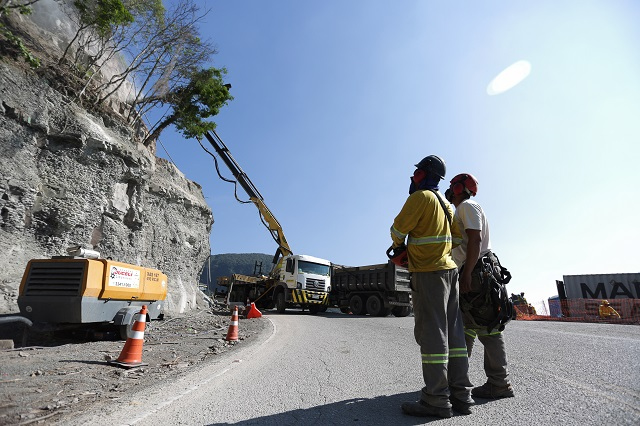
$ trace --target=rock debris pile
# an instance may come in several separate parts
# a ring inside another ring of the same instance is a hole
[[[29,333],[26,347],[0,351],[0,425],[41,424],[65,424],[65,419],[105,404],[125,404],[136,392],[173,379],[192,368],[207,362],[213,362],[219,354],[230,351],[256,336],[269,326],[266,318],[240,319],[238,342],[226,342],[231,317],[230,312],[220,305],[212,309],[195,311],[189,314],[170,317],[146,324],[142,361],[148,365],[130,369],[124,369],[108,364],[109,360],[118,358],[125,342],[117,339],[86,341],[87,336],[95,338],[112,336],[108,334],[83,335],[84,341],[75,336],[53,336],[49,333]]]

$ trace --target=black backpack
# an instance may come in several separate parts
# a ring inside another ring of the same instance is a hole
[[[515,317],[513,303],[508,294],[505,286],[511,279],[511,273],[500,264],[498,257],[493,253],[489,252],[478,260],[472,273],[472,279],[479,279],[481,285],[480,292],[460,293],[460,307],[465,319],[465,324],[470,324],[476,329],[486,328],[489,334],[495,329],[499,331],[503,331],[507,323]]]

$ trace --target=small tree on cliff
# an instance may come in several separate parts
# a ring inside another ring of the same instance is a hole
[[[120,29],[129,25],[134,21],[134,16],[121,0],[76,0],[71,3],[62,3],[63,10],[76,26],[77,30],[68,44],[58,62],[59,66],[67,59],[70,52],[74,52],[72,63],[78,68],[89,70],[100,60],[110,59],[103,57],[118,49],[111,48],[110,52],[106,52],[108,46],[114,46],[111,42]]]
[[[227,104],[229,100],[233,99],[229,92],[230,85],[225,85],[223,79],[226,74],[226,69],[209,68],[200,70],[194,70],[188,77],[186,84],[175,87],[153,102],[167,105],[171,111],[166,114],[152,127],[152,131],[145,140],[145,144],[155,140],[166,127],[173,125],[187,138],[198,138],[204,135],[207,131],[215,129],[216,125],[207,119],[218,114],[221,107]],[[146,102],[152,102],[149,98]]]
[[[31,5],[35,4],[39,0],[0,0],[0,39],[5,38],[8,45],[10,45],[17,50],[17,54],[23,58],[32,68],[38,68],[40,65],[40,60],[34,56],[30,49],[26,47],[21,37],[17,35],[6,25],[4,21],[9,15],[15,11],[23,15],[28,15],[32,13]],[[3,51],[8,46],[3,46]]]
[[[164,108],[165,112],[157,122],[149,127],[145,143],[157,138],[166,127],[173,125],[187,137],[201,136],[205,132],[214,128],[215,124],[205,120],[219,113],[220,108],[232,99],[223,81],[227,70],[205,66],[217,52],[212,44],[200,38],[197,25],[204,16],[193,0],[181,0],[171,9],[165,9],[160,0],[75,0],[67,13],[77,23],[78,31],[60,59],[61,64],[74,48],[71,62],[84,80],[84,87],[76,92],[76,101],[82,102],[82,98],[89,96],[93,105],[97,107],[115,95],[129,106],[127,116],[131,124],[136,124],[152,110]]]

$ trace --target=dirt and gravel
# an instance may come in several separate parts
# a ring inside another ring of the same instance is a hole
[[[247,319],[240,316],[237,342],[226,340],[231,320],[229,310],[223,304],[214,304],[210,309],[200,310],[147,323],[145,328],[142,362],[149,365],[128,369],[118,367],[106,362],[120,357],[125,341],[117,339],[116,333],[77,333],[73,335],[45,332],[30,332],[25,346],[13,349],[0,351],[0,425],[53,424],[64,424],[66,419],[101,405],[125,400],[140,389],[161,382],[170,381],[203,363],[215,361],[216,357],[240,347],[270,329],[266,317]]]

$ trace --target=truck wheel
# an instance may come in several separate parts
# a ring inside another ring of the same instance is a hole
[[[284,313],[286,309],[286,301],[284,292],[281,292],[277,294],[276,299],[276,309],[278,313]]]
[[[409,315],[410,313],[410,307],[408,306],[397,306],[392,309],[392,314],[397,317],[405,317]]]
[[[132,318],[131,322],[128,324],[122,324],[119,326],[119,330],[120,338],[123,340],[127,340],[132,327],[136,317],[135,314]]]
[[[367,298],[366,305],[366,309],[369,315],[374,316],[380,316],[383,310],[383,306],[382,301],[378,295],[372,295]]]
[[[350,300],[349,305],[351,312],[355,315],[360,315],[364,314],[364,304],[362,298],[358,295],[353,295]]]
[[[128,328],[130,328],[126,325],[120,325],[119,328],[119,333],[121,340],[127,340],[128,336]]]

